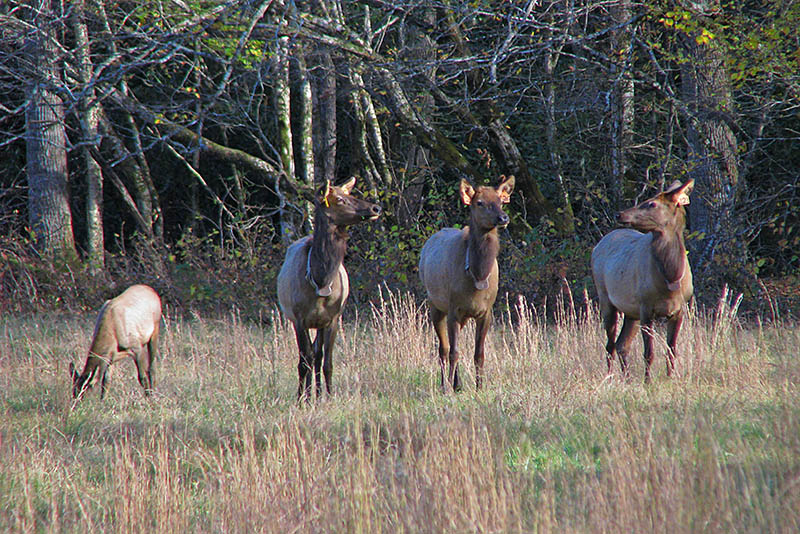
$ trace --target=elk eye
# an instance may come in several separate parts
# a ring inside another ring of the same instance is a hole
[[[652,201],[647,203],[646,202],[645,208],[647,209],[651,209],[656,207],[656,203]]]
[[[484,205],[484,201],[479,199],[479,200],[476,201],[476,205],[480,207],[482,207]]]

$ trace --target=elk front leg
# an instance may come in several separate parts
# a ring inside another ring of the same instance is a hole
[[[302,325],[296,324],[295,329],[299,353],[298,373],[299,377],[298,394],[298,400],[305,398],[308,403],[312,394],[311,385],[313,358],[311,342],[308,332]]]
[[[483,368],[485,356],[485,340],[492,323],[493,316],[490,311],[476,320],[475,346],[474,359],[476,374],[476,389],[481,390],[483,379]]]
[[[461,325],[453,313],[449,313],[447,319],[447,327],[448,339],[450,344],[449,357],[449,382],[454,391],[461,391],[461,386],[460,378],[458,374],[458,364],[459,354],[457,348],[457,340]]]
[[[674,359],[677,353],[676,350],[678,334],[681,328],[683,320],[683,316],[682,311],[680,311],[668,321],[667,328],[667,342],[668,346],[667,357],[667,376],[671,376],[674,369]]]
[[[323,358],[324,341],[327,329],[317,329],[316,336],[313,345],[314,373],[314,378],[316,394],[318,399],[321,397],[322,391],[322,383],[321,370]]]
[[[325,336],[323,340],[323,360],[322,369],[325,380],[325,384],[328,395],[331,395],[332,379],[332,353],[339,326],[339,319],[337,317],[325,331]]]
[[[619,356],[621,370],[623,375],[627,377],[628,373],[627,364],[627,357],[637,329],[639,326],[639,321],[635,319],[625,316],[623,321],[623,325],[619,336],[616,341],[615,347],[616,351]]]
[[[644,348],[644,355],[645,371],[644,382],[649,383],[651,379],[650,370],[653,358],[654,339],[653,332],[653,325],[651,317],[644,318],[643,316],[641,329]]]

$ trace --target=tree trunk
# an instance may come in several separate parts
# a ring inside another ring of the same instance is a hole
[[[27,90],[29,97],[26,110],[26,143],[29,222],[34,235],[37,249],[45,255],[70,262],[77,260],[69,202],[66,142],[63,102],[53,89],[61,84],[61,74],[58,66],[59,54],[54,27],[55,21],[49,0],[32,0],[29,5],[28,19],[33,29],[25,43],[28,61],[33,67],[33,78]]]
[[[741,265],[747,261],[742,256],[747,250],[735,232],[734,205],[738,190],[737,139],[722,115],[730,112],[732,95],[729,74],[726,69],[724,56],[714,40],[699,45],[691,35],[684,40],[685,49],[690,60],[682,63],[682,90],[684,100],[693,116],[688,122],[688,155],[691,168],[690,175],[696,182],[690,213],[691,230],[699,233],[700,238],[689,241],[693,266],[703,274],[713,265],[725,276],[741,279]]]
[[[293,98],[293,115],[296,119],[292,129],[297,135],[293,136],[297,178],[302,183],[306,184],[310,187],[314,186],[313,118],[313,105],[311,83],[304,54],[305,50],[299,46],[295,48],[290,61],[290,78],[292,87],[291,94]],[[303,234],[310,233],[313,214],[313,205],[306,203],[304,213]]]
[[[617,58],[616,68],[612,72],[614,85],[612,95],[611,156],[611,185],[612,207],[615,211],[621,208],[621,201],[631,189],[627,176],[628,166],[628,152],[631,145],[633,135],[635,86],[631,75],[631,63],[632,59],[630,55],[631,37],[629,28],[626,26],[615,32],[612,39],[613,57]],[[612,10],[612,15],[616,24],[621,24],[631,18],[631,9],[630,0],[621,0]]]
[[[314,139],[316,157],[314,161],[315,167],[315,177],[321,184],[328,180],[334,183],[336,176],[336,151],[337,147],[336,126],[336,75],[335,66],[331,57],[330,51],[321,47],[316,54],[320,68],[320,74],[316,77],[317,89],[315,96],[315,106],[316,110],[314,114],[319,120],[314,123],[316,132]]]
[[[288,37],[282,36],[275,41],[274,60],[275,71],[274,84],[274,101],[278,135],[278,151],[283,173],[290,176],[295,176],[295,170],[291,121],[291,101],[289,79],[289,57],[288,50],[289,42]],[[281,204],[279,213],[280,221],[280,234],[283,241],[288,243],[295,239],[296,232],[289,214]]]
[[[575,230],[574,225],[574,217],[567,187],[564,180],[561,150],[556,141],[557,137],[555,75],[555,70],[561,53],[562,45],[552,47],[545,52],[544,63],[544,69],[546,82],[545,89],[545,133],[550,160],[552,177],[556,183],[556,188],[559,194],[561,211],[559,219],[553,220],[560,235],[565,236],[573,234]]]
[[[103,178],[100,166],[92,154],[91,147],[99,144],[98,130],[99,118],[98,105],[94,102],[95,92],[91,86],[92,70],[88,30],[85,20],[85,0],[76,0],[73,4],[73,29],[76,40],[77,71],[81,88],[79,105],[82,145],[81,151],[86,167],[87,192],[86,209],[87,241],[87,255],[86,262],[90,270],[95,273],[104,271],[104,243],[102,209],[103,199]]]

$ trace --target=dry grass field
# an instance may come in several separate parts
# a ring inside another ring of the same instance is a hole
[[[346,320],[334,354],[334,395],[310,406],[296,406],[297,353],[292,330],[276,311],[265,310],[264,326],[242,323],[235,315],[224,320],[166,317],[153,399],[144,399],[130,359],[112,366],[107,397],[101,402],[96,391],[73,409],[67,367],[71,360],[82,366],[95,317],[48,315],[0,318],[0,532],[499,532],[800,532],[800,330],[791,325],[739,324],[729,298],[707,314],[692,312],[680,336],[676,378],[665,378],[663,327],[659,329],[653,384],[644,387],[640,340],[635,344],[631,380],[605,376],[604,337],[595,311],[558,309],[557,320],[544,323],[545,310],[497,300],[495,326],[487,339],[486,388],[475,392],[469,329],[462,337],[462,371],[466,379],[465,392],[441,394],[433,333],[423,311],[411,296],[385,293],[378,305]]]

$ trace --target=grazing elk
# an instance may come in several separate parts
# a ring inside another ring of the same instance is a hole
[[[377,219],[381,213],[381,206],[350,196],[356,179],[352,178],[340,187],[330,185],[330,181],[320,188],[315,201],[314,234],[293,242],[289,247],[277,280],[278,297],[281,309],[293,324],[300,355],[298,367],[299,378],[298,399],[311,399],[311,372],[313,367],[318,399],[321,394],[320,367],[324,374],[327,393],[331,394],[332,352],[341,314],[349,292],[349,279],[343,263],[347,245],[348,235],[347,227],[364,221]],[[316,335],[312,346],[309,329],[316,329]]]
[[[101,400],[106,389],[106,374],[109,366],[115,361],[128,356],[132,357],[137,367],[139,382],[144,389],[145,395],[149,395],[154,387],[153,364],[157,356],[157,347],[161,316],[161,300],[157,293],[148,285],[133,285],[118,296],[105,302],[100,311],[96,322],[92,341],[82,374],[78,374],[73,363],[70,361],[69,370],[73,384],[73,398],[79,400],[99,377],[101,384]]]
[[[492,309],[498,290],[499,271],[496,258],[499,250],[498,227],[506,227],[510,218],[503,212],[502,205],[509,202],[515,181],[514,176],[501,177],[501,183],[496,187],[479,186],[475,189],[465,180],[460,181],[460,199],[470,208],[470,224],[463,229],[445,228],[432,235],[422,248],[419,263],[419,273],[428,296],[431,320],[438,338],[442,389],[446,392],[448,382],[455,391],[461,390],[458,366],[457,336],[468,318],[475,318],[476,324],[474,361],[476,369],[476,389],[482,387],[485,339],[492,322]],[[445,379],[447,357],[449,357],[449,373]]]
[[[668,350],[667,359],[667,376],[673,372],[678,334],[683,320],[682,306],[691,298],[693,292],[692,275],[685,248],[683,233],[685,226],[685,205],[689,204],[689,195],[694,185],[694,179],[684,184],[676,181],[666,190],[634,207],[619,213],[618,221],[633,228],[617,229],[604,236],[593,250],[591,260],[593,278],[598,292],[601,314],[607,337],[607,366],[610,374],[613,357],[618,353],[623,374],[627,373],[627,356],[637,329],[641,321],[645,366],[645,382],[649,382],[654,343],[652,325],[654,319],[665,316],[668,320],[667,335]],[[615,340],[619,311],[625,316],[620,336]]]

